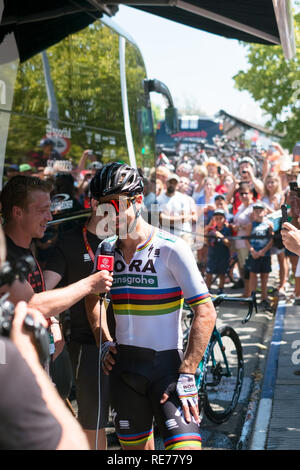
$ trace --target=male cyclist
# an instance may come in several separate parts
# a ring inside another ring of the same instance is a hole
[[[199,271],[190,247],[181,239],[148,224],[141,216],[143,196],[143,181],[137,170],[124,164],[113,163],[105,165],[95,176],[90,187],[92,197],[100,202],[99,209],[108,214],[109,225],[115,224],[115,234],[106,240],[115,251],[113,281],[111,296],[116,325],[115,336],[116,342],[115,347],[108,343],[103,344],[103,369],[110,377],[110,395],[117,435],[123,449],[138,450],[154,450],[153,415],[160,430],[167,450],[175,449],[196,450],[201,448],[200,424],[197,392],[194,375],[208,343],[216,320],[215,310],[207,288]],[[194,310],[194,318],[187,349],[183,356],[182,347],[181,316],[184,298]],[[95,322],[98,298],[94,294],[86,298],[87,313],[92,326]]]

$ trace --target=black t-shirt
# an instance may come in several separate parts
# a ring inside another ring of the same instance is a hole
[[[33,257],[32,250],[17,246],[10,237],[6,235],[7,257],[8,262],[14,262],[19,260],[23,256],[27,256],[29,255]],[[27,279],[36,294],[44,290],[44,286],[43,279],[40,270],[35,260],[35,268],[32,273],[29,273]]]
[[[41,391],[31,370],[14,345],[10,340],[0,337],[1,349],[5,351],[5,361],[0,362],[0,450],[55,450],[61,438],[62,431],[61,426],[53,415],[49,411],[41,395]]]
[[[45,270],[49,270],[57,273],[61,275],[63,279],[60,285],[68,285],[78,281],[90,275],[93,269],[93,263],[86,249],[82,232],[82,227],[77,227],[65,233],[63,239],[59,241],[57,245],[48,252],[45,266]],[[71,332],[71,340],[85,344],[95,344],[95,339],[87,318],[84,298],[70,308]],[[87,230],[87,240],[94,254],[101,240],[95,235]]]

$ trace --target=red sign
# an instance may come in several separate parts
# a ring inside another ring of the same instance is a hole
[[[182,138],[193,137],[206,138],[208,134],[207,133],[205,130],[200,130],[202,131],[184,131],[174,134],[171,135],[172,138],[177,137]]]

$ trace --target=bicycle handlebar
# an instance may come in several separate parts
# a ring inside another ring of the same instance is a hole
[[[218,295],[217,296],[212,298],[212,300],[215,306],[221,305],[220,304],[224,301],[238,302],[242,303],[245,302],[249,304],[249,307],[248,312],[244,319],[242,320],[242,324],[243,324],[247,323],[250,319],[252,315],[254,308],[256,313],[257,313],[256,291],[253,291],[250,297],[235,297],[227,296],[226,294],[222,294]]]
[[[242,303],[245,302],[249,304],[249,307],[248,312],[244,319],[240,322],[243,324],[247,323],[250,319],[252,315],[254,308],[256,313],[257,313],[257,308],[256,293],[257,292],[253,291],[250,297],[232,297],[225,294],[220,294],[214,297],[212,297],[212,302],[213,302],[215,306],[219,306],[223,301],[238,302]],[[188,317],[193,316],[193,312],[191,312],[191,313],[187,315]]]

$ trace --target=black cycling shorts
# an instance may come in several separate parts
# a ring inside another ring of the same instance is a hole
[[[178,378],[178,370],[182,360],[182,352],[177,350],[157,351],[140,347],[117,345],[116,363],[110,373],[110,399],[116,432],[123,448],[131,449],[129,447],[143,444],[153,436],[153,419],[154,417],[163,439],[166,451],[188,446],[201,448],[201,438],[199,426],[193,418],[191,423],[187,423],[184,418],[181,403],[175,390],[165,404],[159,404],[165,390],[172,384],[174,389]]]

